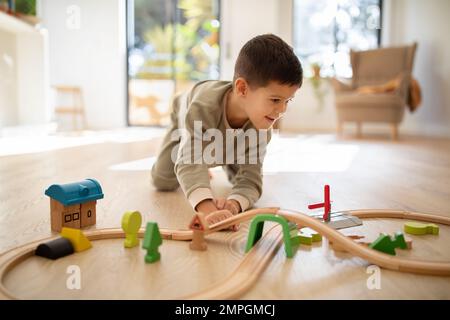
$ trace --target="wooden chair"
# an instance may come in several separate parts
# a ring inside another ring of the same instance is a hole
[[[78,120],[81,120],[81,129],[86,129],[87,127],[82,91],[80,87],[75,86],[53,85],[54,90],[55,88],[57,100],[60,95],[71,95],[72,105],[61,105],[57,104],[55,107],[55,114],[72,115],[72,122],[74,130],[78,130]]]

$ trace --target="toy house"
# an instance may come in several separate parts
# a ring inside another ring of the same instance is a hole
[[[96,201],[104,197],[100,184],[95,179],[87,179],[82,181],[68,184],[56,184],[52,185],[45,191],[45,195],[50,196],[51,230],[59,232],[63,227],[76,228],[80,229],[92,225],[96,223]]]

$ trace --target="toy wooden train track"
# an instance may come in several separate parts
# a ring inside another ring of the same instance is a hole
[[[413,260],[395,257],[364,246],[347,237],[324,223],[303,213],[277,208],[257,208],[237,215],[213,225],[204,234],[210,234],[228,228],[233,225],[250,220],[259,214],[272,214],[280,216],[303,227],[309,227],[343,248],[348,252],[382,268],[403,272],[441,276],[450,276],[450,262],[440,262]],[[226,278],[221,280],[205,290],[183,297],[185,299],[225,299],[238,298],[252,286],[263,272],[270,261],[282,244],[282,239],[279,225],[275,226],[268,231],[246,255],[235,270]],[[3,285],[6,275],[17,265],[34,255],[37,244],[55,237],[43,240],[35,241],[8,251],[0,255],[0,299],[19,299]],[[396,210],[378,210],[359,210],[347,211],[347,213],[362,219],[367,218],[383,218],[406,219],[450,225],[450,218],[441,216]],[[84,233],[90,241],[107,239],[124,238],[126,234],[120,229],[101,229]],[[163,238],[169,240],[191,240],[193,235],[192,230],[172,230],[163,228],[159,230]],[[140,228],[139,237],[143,237],[145,230]]]

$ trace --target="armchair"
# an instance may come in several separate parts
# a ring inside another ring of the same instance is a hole
[[[357,122],[357,135],[361,136],[362,122],[383,122],[391,125],[393,139],[398,139],[398,126],[403,119],[411,78],[413,64],[417,43],[410,46],[383,48],[365,51],[351,51],[350,54],[353,77],[344,81],[337,79],[332,80],[334,89],[338,122],[338,135],[342,134],[344,122]]]

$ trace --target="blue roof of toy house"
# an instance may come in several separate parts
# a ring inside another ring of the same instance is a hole
[[[65,206],[88,202],[100,199],[104,197],[100,184],[96,180],[92,179],[87,179],[82,181],[73,183],[63,184],[56,184],[52,185],[45,191],[45,195],[46,195],[60,202]]]

